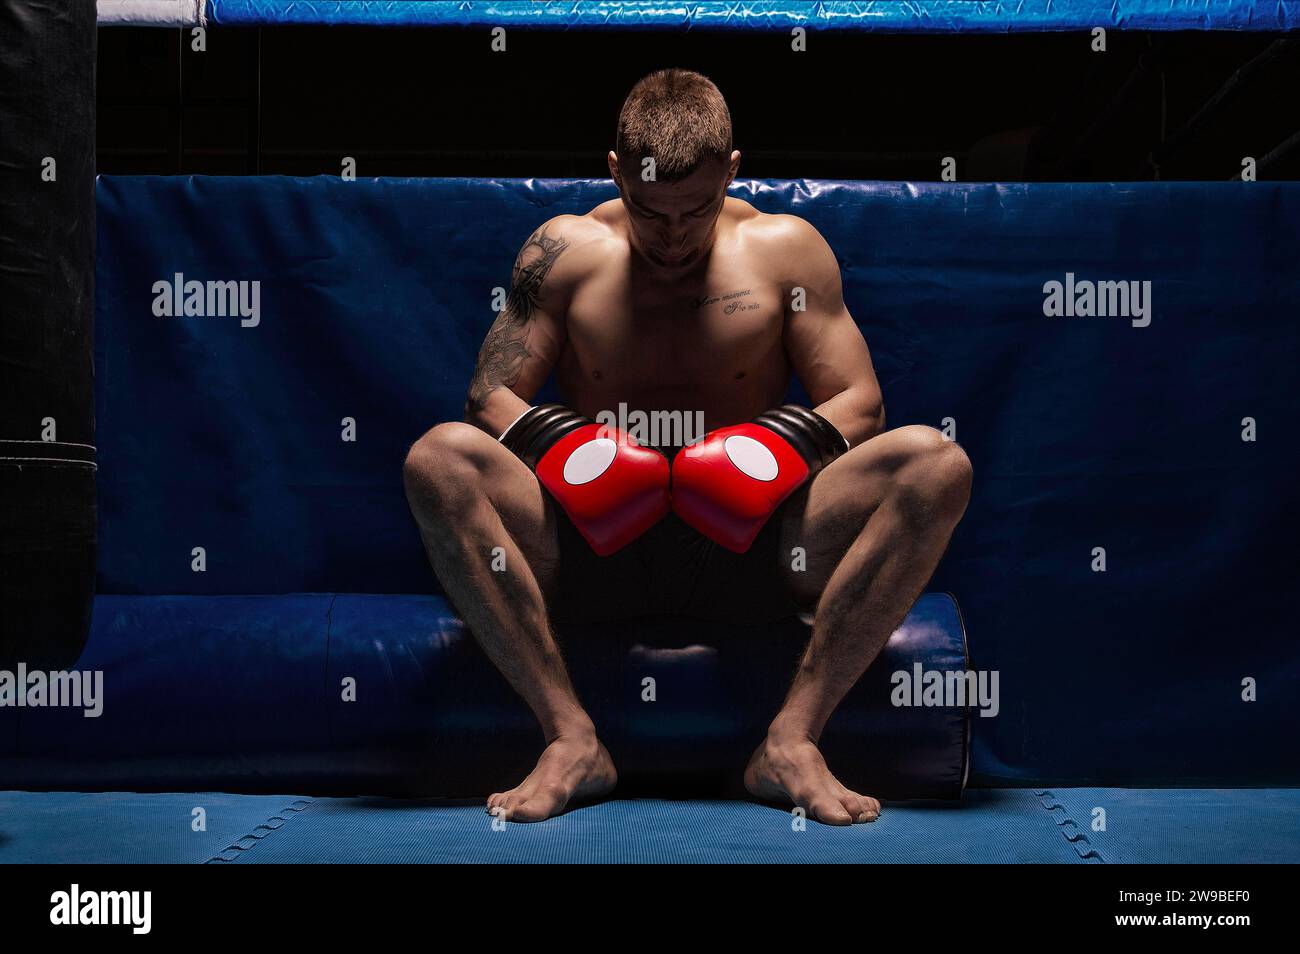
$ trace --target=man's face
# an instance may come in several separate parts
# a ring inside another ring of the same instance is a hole
[[[667,183],[642,181],[640,169],[619,163],[613,151],[609,155],[609,163],[629,217],[634,248],[658,269],[681,272],[699,263],[712,244],[714,227],[723,205],[727,187],[734,177],[740,153],[733,151],[730,161],[708,161],[680,182]]]

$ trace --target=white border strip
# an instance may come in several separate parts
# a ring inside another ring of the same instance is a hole
[[[146,26],[165,27],[206,26],[206,0],[97,0],[98,23],[102,26]]]

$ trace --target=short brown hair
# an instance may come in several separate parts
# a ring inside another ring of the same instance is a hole
[[[725,99],[715,84],[700,73],[678,68],[655,71],[638,81],[626,98],[619,115],[615,150],[621,161],[634,161],[648,157],[654,157],[656,180],[669,182],[680,181],[709,159],[729,159],[732,148],[731,118]]]

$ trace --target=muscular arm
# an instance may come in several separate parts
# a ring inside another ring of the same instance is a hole
[[[481,347],[465,405],[465,420],[497,438],[528,406],[528,402],[544,382],[558,358],[564,342],[564,326],[555,316],[561,289],[552,271],[569,245],[556,218],[542,225],[524,244],[513,267],[511,286],[504,307],[490,328]]]
[[[782,256],[786,302],[784,345],[794,370],[810,396],[815,411],[833,423],[854,447],[884,430],[884,412],[881,394],[866,342],[844,303],[839,266],[831,249],[814,227],[795,216],[781,216],[780,228],[784,232]],[[804,290],[804,310],[794,311],[796,287]]]

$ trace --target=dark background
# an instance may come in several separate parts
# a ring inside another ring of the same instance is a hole
[[[206,52],[193,52],[189,30],[113,27],[99,30],[98,167],[102,173],[338,175],[344,155],[357,159],[357,176],[608,177],[603,155],[611,145],[618,108],[635,79],[656,68],[675,65],[698,69],[715,80],[729,100],[743,178],[939,179],[941,157],[955,156],[959,181],[1212,180],[1238,177],[1242,155],[1260,159],[1259,179],[1300,179],[1300,41],[1260,33],[1108,33],[1108,53],[1092,53],[1089,34],[943,35],[809,34],[809,52],[793,53],[785,33],[619,33],[510,31],[507,53],[492,53],[486,31],[349,27],[209,28]],[[1186,132],[1184,128],[1226,83],[1228,93]],[[1285,143],[1277,159],[1264,158]]]

